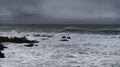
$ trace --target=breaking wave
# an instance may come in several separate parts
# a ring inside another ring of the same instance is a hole
[[[74,27],[66,27],[61,31],[66,32],[79,32],[80,30],[80,28]]]
[[[70,27],[66,27],[62,29],[62,32],[68,32],[77,33],[75,32],[82,33],[90,33],[103,34],[120,34],[120,29],[114,29],[104,28],[100,29],[90,28],[80,28],[72,26]]]

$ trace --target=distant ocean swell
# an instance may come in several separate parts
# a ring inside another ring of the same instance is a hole
[[[118,29],[108,29],[110,28],[106,29],[107,28],[103,29],[83,29],[75,27],[65,27],[62,31],[62,32],[66,32],[79,33],[88,33],[101,34],[120,34],[120,30]]]
[[[84,33],[82,34],[87,33],[90,34],[88,33],[97,34],[120,34],[120,25],[0,25],[0,31],[11,31],[26,32],[52,32],[59,33],[63,32],[74,33]]]

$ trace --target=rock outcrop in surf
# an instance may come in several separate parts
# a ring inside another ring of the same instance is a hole
[[[38,41],[34,40],[29,40],[25,37],[19,37],[21,38],[15,37],[10,37],[12,38],[6,37],[0,37],[0,42],[7,42],[20,43],[38,43]]]
[[[3,48],[8,48],[6,47],[2,44],[0,42],[0,58],[5,58],[5,57],[4,53],[1,52],[5,49]]]

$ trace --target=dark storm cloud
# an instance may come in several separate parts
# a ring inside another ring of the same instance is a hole
[[[118,21],[118,18],[120,18],[120,10],[119,8],[120,4],[120,0],[0,0],[0,23],[8,23],[8,22],[5,21],[9,21],[9,23],[15,23],[23,22],[30,23],[44,23],[42,22],[51,23],[61,23],[59,22],[68,23],[88,23],[93,22],[91,23],[96,23],[96,22],[97,21],[101,21],[102,20],[106,22],[107,23],[114,23],[111,21]],[[80,21],[84,21],[85,22],[80,22]],[[86,20],[87,18],[87,22]],[[71,21],[73,22],[70,22]]]

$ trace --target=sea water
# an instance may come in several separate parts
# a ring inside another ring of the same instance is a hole
[[[3,43],[7,48],[3,51],[1,51],[5,54],[5,58],[0,58],[0,66],[3,67],[120,67],[120,43],[119,45],[120,39],[120,32],[119,34],[120,29],[120,25],[36,25],[30,24],[32,25],[0,25],[0,36],[15,37],[21,37],[25,36],[27,39],[32,40],[36,40],[40,42],[34,44],[39,46],[27,47],[23,46],[28,44],[26,43],[7,43]],[[61,38],[64,36],[68,36],[72,38],[67,41],[61,41]],[[36,35],[41,35],[39,36],[34,36]],[[50,36],[52,37],[47,37]]]

